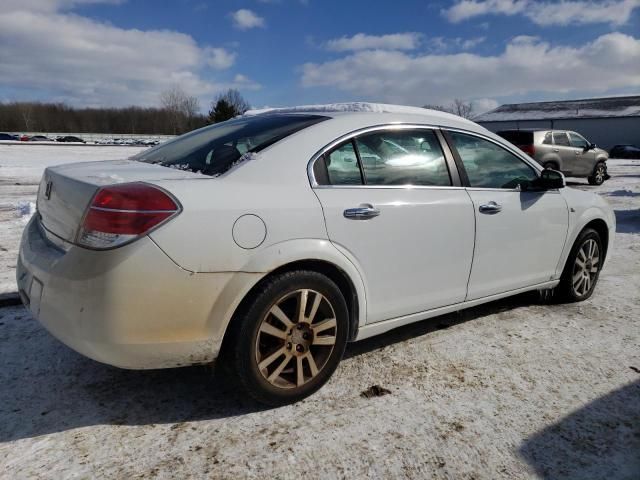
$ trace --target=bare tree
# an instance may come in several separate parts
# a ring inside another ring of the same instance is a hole
[[[199,110],[199,103],[196,97],[190,96],[177,84],[160,93],[160,101],[163,109],[168,112],[174,134],[183,133],[190,125],[190,119],[196,116]]]
[[[466,102],[460,99],[455,98],[451,104],[447,105],[424,105],[423,108],[431,109],[445,112],[454,114],[464,118],[468,118],[469,119],[473,117],[473,107],[471,102]]]
[[[453,113],[461,117],[469,119],[473,117],[473,107],[471,102],[466,102],[460,99],[455,98],[453,102],[452,109],[453,109]]]
[[[34,104],[30,102],[23,102],[18,104],[19,111],[25,126],[25,131],[31,131],[32,125],[32,116]]]

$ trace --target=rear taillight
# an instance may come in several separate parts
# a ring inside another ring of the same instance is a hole
[[[534,157],[535,153],[535,148],[533,144],[529,144],[531,145],[520,145],[518,146],[521,150],[529,155],[529,156]]]
[[[98,249],[113,248],[131,242],[179,213],[180,207],[177,201],[160,188],[144,183],[127,183],[100,188],[94,197],[85,215],[78,237],[78,243],[83,246]]]

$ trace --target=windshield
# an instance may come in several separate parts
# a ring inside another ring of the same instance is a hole
[[[135,160],[215,176],[223,173],[229,169],[246,154],[258,152],[294,133],[329,118],[318,115],[262,115],[235,119],[209,126],[181,136],[171,141],[140,153],[131,159]]]

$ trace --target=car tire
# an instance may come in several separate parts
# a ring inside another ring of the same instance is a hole
[[[558,170],[558,168],[556,164],[552,162],[546,162],[543,166],[544,169],[547,169]]]
[[[588,179],[589,184],[594,185],[600,185],[604,182],[607,177],[607,173],[606,164],[601,161],[596,164],[592,176],[589,176]]]
[[[562,274],[560,284],[555,288],[554,296],[557,300],[567,302],[577,302],[587,300],[592,294],[597,283],[604,259],[604,251],[600,235],[594,229],[588,228],[580,233],[570,252]]]
[[[275,275],[260,285],[258,291],[236,315],[231,326],[230,337],[225,349],[230,369],[241,388],[258,402],[273,406],[280,406],[298,401],[314,393],[326,383],[337,367],[343,355],[349,334],[349,315],[345,300],[340,290],[334,282],[322,274],[313,271],[299,270]],[[300,312],[300,305],[304,305],[302,316]]]

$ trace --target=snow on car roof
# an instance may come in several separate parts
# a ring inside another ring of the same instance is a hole
[[[348,102],[344,103],[317,104],[288,107],[265,108],[249,110],[243,115],[250,116],[274,113],[315,113],[334,114],[357,113],[375,113],[380,114],[384,113],[416,115],[434,117],[443,117],[453,120],[472,123],[466,119],[444,112],[419,107],[379,103],[361,102]]]
[[[268,107],[261,109],[248,110],[244,115],[256,115],[266,113],[290,113],[313,112],[335,113],[342,112],[360,112],[381,113],[426,114],[428,109],[418,107],[378,103],[362,102],[347,102],[345,103],[319,104],[304,105],[289,107],[278,107],[274,108]]]

